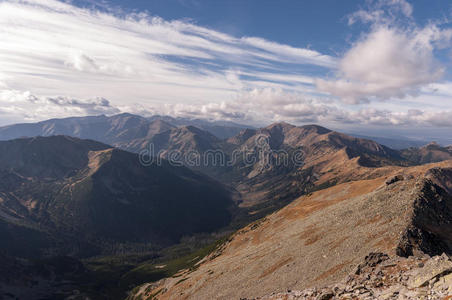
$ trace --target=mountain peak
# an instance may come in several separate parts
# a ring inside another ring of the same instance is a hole
[[[431,142],[421,148],[440,148],[441,146],[435,141],[431,141]]]
[[[190,125],[186,125],[179,128],[176,128],[176,130],[178,129],[182,132],[189,132],[196,135],[201,136],[208,137],[213,139],[217,139],[215,136],[210,133],[195,126]]]
[[[133,114],[127,112],[123,112],[125,113],[122,113],[111,116],[112,118],[117,117],[141,117],[141,116]]]
[[[111,148],[110,146],[91,140],[83,140],[73,137],[59,135],[57,136],[24,138],[0,142],[0,169],[12,170],[17,173],[27,177],[52,178],[59,178],[64,177],[83,167],[87,162],[87,157],[89,152],[103,150]]]
[[[301,128],[309,130],[313,130],[320,134],[325,134],[333,131],[329,129],[315,124],[307,124],[309,125],[305,125],[301,126]]]
[[[281,122],[277,122],[273,123],[266,127],[264,128],[270,130],[274,128],[292,129],[292,128],[296,127],[296,126],[283,121]]]
[[[149,137],[158,133],[163,132],[176,128],[175,126],[165,121],[160,119],[157,119],[153,121],[152,120],[148,127],[148,132],[147,137]]]

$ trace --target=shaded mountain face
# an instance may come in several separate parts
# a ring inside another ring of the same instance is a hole
[[[48,137],[28,138],[0,142],[0,237],[2,250],[25,256],[48,253],[84,255],[92,255],[98,253],[115,252],[115,245],[123,243],[135,244],[144,243],[157,247],[176,243],[182,236],[200,232],[211,232],[228,224],[231,218],[230,210],[234,206],[228,190],[219,183],[202,174],[196,173],[184,167],[174,167],[163,161],[158,165],[143,166],[138,156],[97,142],[61,136]]]
[[[408,167],[379,168],[373,179],[360,179],[336,185],[301,197],[282,209],[238,231],[224,244],[192,270],[182,270],[173,277],[142,286],[131,299],[174,299],[183,293],[184,299],[254,299],[277,292],[319,288],[329,285],[332,289],[328,292],[343,290],[342,281],[350,274],[349,280],[364,280],[354,284],[352,291],[362,283],[360,290],[371,288],[369,283],[379,283],[376,296],[363,299],[383,299],[383,291],[391,285],[396,288],[389,295],[397,291],[411,293],[424,286],[432,287],[445,282],[431,279],[443,277],[452,271],[452,262],[446,256],[452,254],[452,195],[448,190],[452,181],[452,161],[431,165]],[[395,282],[401,269],[406,276]],[[388,274],[384,277],[368,277],[364,276],[381,274]],[[447,284],[434,290],[440,292]],[[409,299],[419,299],[415,293]],[[319,299],[316,294],[310,294],[312,298]],[[427,256],[442,255],[432,259]],[[381,269],[372,269],[381,264]],[[280,294],[283,299],[288,295]],[[411,269],[407,264],[411,260]],[[339,283],[339,288],[332,287]]]
[[[99,151],[107,149],[111,147],[102,143],[90,140],[81,140],[76,138],[64,136],[52,136],[46,137],[24,138],[0,142],[0,170],[23,177],[37,177],[41,179],[55,179],[64,178],[75,174],[75,172],[88,164],[88,153],[91,151]]]
[[[87,277],[87,271],[81,262],[76,259],[68,257],[56,257],[52,259],[38,259],[35,257],[31,260],[27,260],[5,255],[0,252],[0,264],[3,268],[0,268],[0,294],[3,299],[58,299],[70,297],[73,290],[80,288],[75,282]]]
[[[441,147],[438,143],[433,142],[429,144],[419,148],[412,147],[407,149],[401,150],[401,155],[408,160],[412,161],[413,163],[420,164],[430,163],[442,161],[452,159],[452,146]]]

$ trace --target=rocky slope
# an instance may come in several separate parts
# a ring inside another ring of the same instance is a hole
[[[442,163],[408,168],[394,167],[374,169],[362,167],[357,173],[366,174],[367,178],[344,183],[301,197],[279,211],[240,230],[216,252],[202,261],[196,269],[182,271],[174,277],[142,286],[131,299],[146,299],[153,297],[160,299],[232,299],[260,297],[289,290],[303,290],[333,285],[343,280],[372,253],[385,253],[392,258],[415,256],[450,254],[452,247],[452,197],[450,193],[452,176],[452,161]]]
[[[405,299],[409,300],[426,299],[450,299],[452,296],[452,261],[449,256],[445,255],[431,257],[427,255],[416,257],[412,256],[407,258],[394,256],[390,258],[387,254],[381,253],[370,253],[364,260],[353,272],[342,281],[336,284],[321,288],[315,288],[298,291],[289,291],[277,293],[253,299],[261,300],[330,299],[360,299],[364,300],[381,299]]]

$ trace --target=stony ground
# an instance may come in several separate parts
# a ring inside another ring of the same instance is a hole
[[[372,179],[358,180],[336,185],[299,198],[281,210],[239,231],[218,251],[205,259],[193,270],[186,270],[158,282],[145,284],[129,299],[260,299],[297,299],[332,299],[383,299],[392,297],[396,299],[419,299],[423,294],[425,299],[440,299],[448,296],[447,291],[443,291],[439,283],[431,288],[424,284],[432,279],[451,280],[449,272],[434,275],[415,288],[408,284],[410,278],[419,278],[414,272],[429,274],[430,259],[422,253],[427,253],[432,256],[439,255],[446,249],[452,249],[452,161],[437,164],[387,170],[382,175]],[[389,256],[374,266],[361,265],[362,273],[354,274],[354,270],[370,253],[385,253]],[[332,285],[343,281],[351,272],[353,275],[348,280],[336,286]],[[314,290],[325,285],[330,289]],[[445,264],[451,263],[443,257]],[[435,295],[428,298],[429,292]]]
[[[321,300],[334,299],[389,299],[452,299],[452,261],[448,256],[444,254],[440,256],[431,257],[427,256],[403,258],[399,257],[391,257],[382,253],[372,253],[366,257],[365,262],[359,265],[354,272],[343,281],[337,284],[322,288],[316,289],[308,289],[300,291],[290,291],[274,294],[254,299],[265,300],[272,300],[311,299]]]

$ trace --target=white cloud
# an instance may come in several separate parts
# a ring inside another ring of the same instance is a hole
[[[364,124],[390,126],[392,125],[401,126],[414,126],[419,127],[423,126],[442,127],[448,127],[452,126],[452,110],[444,111],[433,111],[412,109],[402,112],[393,112],[385,110],[367,109],[352,113],[349,114],[350,119],[359,124]]]
[[[361,9],[354,13],[348,16],[348,23],[351,25],[358,21],[361,21],[365,23],[382,24],[392,24],[396,22],[402,18],[408,19],[410,21],[412,20],[413,6],[405,0],[378,0],[376,1],[369,1],[370,5],[367,9]]]
[[[310,97],[303,93],[285,91],[279,88],[257,88],[242,92],[231,101],[215,102],[208,102],[200,104],[179,103],[150,106],[130,106],[126,105],[117,107],[104,98],[78,99],[67,97],[46,97],[32,94],[28,91],[6,90],[0,91],[0,116],[7,119],[14,118],[32,122],[55,117],[81,116],[102,114],[111,115],[123,112],[129,112],[147,116],[157,114],[193,118],[207,118],[213,120],[227,120],[247,123],[258,126],[274,122],[284,121],[299,124],[316,123],[329,127],[340,128],[345,125],[370,125],[394,127],[406,126],[441,127],[452,127],[452,110],[439,111],[420,109],[410,109],[402,111],[393,111],[375,108],[367,108],[359,110],[348,109],[339,103],[327,98]]]
[[[66,62],[65,60],[65,65],[72,67],[77,70],[80,71],[90,71],[95,72],[99,70],[99,66],[95,63],[94,59],[82,53],[74,53]]]
[[[271,53],[277,57],[286,58],[285,62],[297,63],[314,64],[332,68],[334,68],[336,64],[336,60],[330,56],[322,54],[316,51],[308,49],[302,49],[280,44],[266,40],[261,38],[249,37],[245,37],[240,40],[243,41],[247,44],[260,49],[267,51]]]
[[[444,73],[444,69],[435,58],[434,50],[450,47],[452,29],[442,29],[435,24],[431,23],[422,28],[417,27],[409,20],[403,25],[399,24],[400,20],[396,18],[401,13],[406,17],[411,18],[412,8],[406,1],[398,0],[377,2],[378,9],[369,11],[360,11],[352,15],[352,24],[358,18],[366,22],[372,22],[370,32],[358,40],[345,54],[339,63],[339,71],[336,79],[317,79],[317,85],[318,89],[339,97],[348,103],[359,103],[375,99],[403,98],[407,95],[414,95],[418,93],[421,87],[439,80]],[[388,8],[385,12],[382,8]]]
[[[112,105],[108,100],[103,98],[83,99],[77,99],[59,96],[55,97],[45,97],[35,95],[28,91],[8,90],[0,90],[0,114],[8,114],[8,118],[15,118],[28,121],[38,121],[54,117],[59,117],[80,116],[106,114],[109,115],[115,114],[121,111]]]
[[[302,93],[292,92],[287,92],[281,89],[265,88],[263,89],[254,89],[240,93],[233,101],[218,103],[207,103],[199,106],[187,104],[167,105],[164,110],[155,109],[151,113],[160,113],[183,117],[201,118],[208,116],[212,119],[225,119],[233,121],[244,121],[256,125],[263,125],[261,121],[273,122],[286,121],[296,124],[317,123],[338,128],[344,125],[372,125],[393,127],[408,126],[418,126],[445,127],[452,126],[452,110],[439,111],[420,109],[410,109],[398,111],[392,111],[384,109],[372,108],[373,107],[358,110],[348,109],[339,103],[329,99],[309,97]]]

